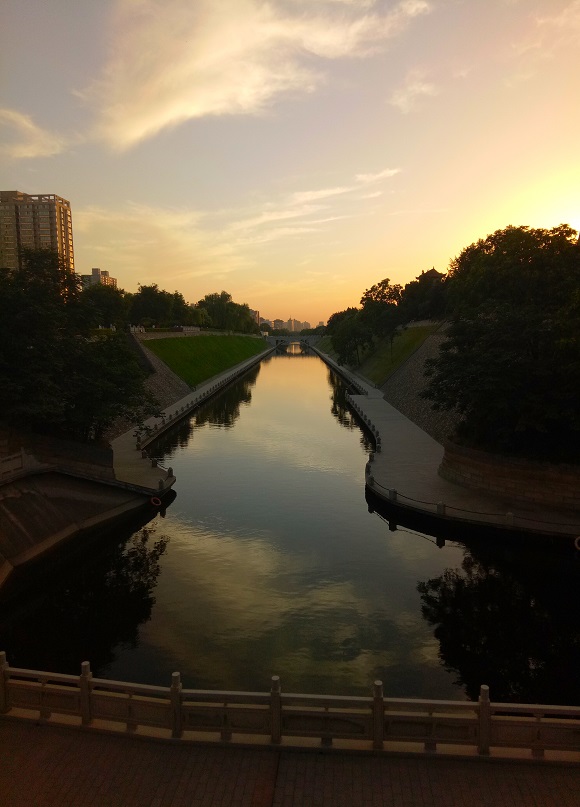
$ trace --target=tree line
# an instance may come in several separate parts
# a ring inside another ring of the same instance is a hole
[[[445,338],[438,357],[427,362],[424,396],[435,409],[454,411],[459,418],[455,439],[465,445],[504,453],[557,461],[577,462],[580,448],[580,245],[577,232],[566,224],[550,229],[509,226],[473,243],[452,260],[447,273],[425,272],[403,288],[385,279],[364,292],[358,308],[350,308],[330,316],[327,329],[340,362],[358,365],[365,353],[383,339],[394,340],[401,327],[413,320],[427,318],[445,321]]]
[[[150,328],[169,328],[179,326],[197,326],[222,330],[231,330],[240,333],[258,333],[259,329],[247,304],[240,304],[233,301],[231,295],[224,291],[209,294],[194,304],[186,302],[183,294],[177,291],[169,292],[159,288],[158,284],[139,285],[137,293],[130,293],[114,287],[101,284],[88,286],[82,293],[93,327],[125,327],[130,324]]]
[[[188,305],[180,293],[160,290],[157,285],[140,287],[133,295],[104,285],[93,286],[83,291],[80,277],[66,269],[56,252],[48,250],[29,250],[24,253],[22,265],[19,269],[0,269],[0,418],[7,427],[87,441],[99,440],[118,417],[136,425],[157,412],[158,404],[143,386],[147,374],[128,334],[128,323],[165,327],[195,323],[243,333],[254,333],[258,329],[247,306],[234,303],[227,292],[209,294],[195,306]]]

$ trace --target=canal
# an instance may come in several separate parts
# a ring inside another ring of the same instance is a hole
[[[78,674],[81,660],[89,659],[95,676],[168,686],[172,671],[179,670],[185,687],[266,691],[272,674],[280,675],[284,691],[368,695],[374,679],[382,679],[386,696],[455,699],[476,697],[481,683],[490,685],[492,700],[578,704],[580,659],[580,563],[575,555],[538,549],[528,551],[469,539],[438,548],[434,539],[401,526],[393,532],[378,515],[369,513],[364,493],[364,467],[373,443],[345,405],[346,386],[315,356],[302,354],[296,345],[290,354],[270,357],[205,405],[154,446],[154,457],[177,473],[176,498],[165,512],[131,530],[116,531],[90,547],[76,547],[76,555],[25,595],[1,606],[0,643],[12,665]]]

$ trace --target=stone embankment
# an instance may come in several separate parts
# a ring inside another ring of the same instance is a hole
[[[380,388],[387,402],[441,444],[453,433],[458,418],[456,414],[442,411],[438,412],[432,409],[430,401],[421,397],[421,392],[426,388],[425,369],[425,361],[437,357],[441,345],[445,338],[445,330],[443,325],[439,330],[429,336],[415,352],[394,372]]]

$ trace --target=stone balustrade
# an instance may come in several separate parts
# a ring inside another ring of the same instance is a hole
[[[5,653],[0,653],[0,715],[74,726],[184,741],[239,743],[257,742],[261,744],[309,747],[317,740],[324,748],[339,742],[340,746],[371,751],[405,750],[423,753],[453,751],[476,756],[526,756],[537,759],[554,754],[560,759],[580,760],[580,707],[494,703],[490,701],[488,687],[482,686],[478,702],[390,698],[384,696],[382,682],[375,681],[371,695],[365,697],[283,693],[279,677],[272,677],[270,691],[260,693],[183,689],[179,673],[173,673],[169,687],[152,686],[93,678],[88,661],[82,663],[80,676],[14,668],[7,665]]]

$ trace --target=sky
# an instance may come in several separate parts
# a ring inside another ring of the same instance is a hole
[[[108,271],[127,292],[154,283],[192,303],[222,289],[266,318],[296,319],[316,325],[335,312],[358,304],[365,290],[384,278],[403,285],[433,266],[443,272],[466,246],[507,225],[551,228],[563,223],[580,228],[580,0],[143,0],[3,0],[0,30],[0,189],[59,195],[71,201],[76,271],[82,275],[95,266]]]

